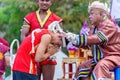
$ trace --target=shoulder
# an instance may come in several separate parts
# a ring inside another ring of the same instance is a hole
[[[106,20],[102,23],[106,26],[113,26],[114,28],[115,25],[113,21],[109,20]]]
[[[58,21],[62,20],[62,18],[53,12],[52,11],[51,17],[52,15],[52,18],[57,20]]]
[[[117,31],[117,27],[115,25],[113,21],[109,20],[105,20],[105,21],[100,24],[102,25],[99,25],[99,30],[105,33],[110,35],[111,34],[115,33]]]
[[[43,36],[42,34],[41,41],[46,43],[50,43],[51,39],[51,38],[50,34],[44,34]]]
[[[36,16],[36,11],[33,12],[29,13],[24,17],[26,18]]]
[[[36,16],[36,11],[29,13],[24,17],[24,21],[28,23],[29,24],[31,20],[35,18]]]
[[[105,20],[102,24],[103,27],[102,28],[106,30],[115,31],[117,30],[117,28],[114,23],[113,21],[109,20]]]

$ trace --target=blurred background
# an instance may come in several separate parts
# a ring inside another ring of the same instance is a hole
[[[12,39],[16,39],[20,40],[20,30],[23,23],[23,19],[25,15],[26,15],[30,12],[34,11],[38,9],[38,5],[36,4],[36,0],[0,0],[0,37],[6,38],[5,39],[10,43],[14,40]],[[89,27],[90,25],[88,18],[89,14],[88,13],[88,5],[93,1],[95,0],[53,0],[53,4],[51,10],[61,17],[61,19],[62,17],[64,22],[63,27],[63,29],[67,31],[73,32],[74,33],[79,34],[80,30],[82,27],[84,23],[84,21],[87,21]],[[108,6],[111,10],[111,6],[112,0],[101,0],[99,1],[108,3]],[[6,76],[9,75],[10,71],[11,70],[6,70],[7,73]],[[118,24],[120,23],[118,20]],[[117,0],[119,1],[120,1],[120,0]]]
[[[10,44],[12,40],[16,38],[19,39],[20,39],[20,30],[23,23],[23,17],[30,12],[34,11],[38,9],[38,5],[36,4],[36,0],[0,0],[0,37],[3,37],[9,41]],[[55,12],[58,15],[63,18],[64,22],[63,27],[65,30],[74,32],[75,33],[79,33],[80,30],[85,20],[88,20],[88,15],[89,15],[87,10],[88,8],[88,4],[92,2],[93,1],[95,0],[53,0],[53,4],[51,10]],[[100,0],[103,2],[107,2],[109,5],[110,1],[111,0]],[[88,23],[89,25],[89,20]]]

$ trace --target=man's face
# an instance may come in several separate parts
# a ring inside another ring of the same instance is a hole
[[[90,12],[89,19],[92,25],[96,26],[97,25],[98,25],[101,20],[100,10],[99,12],[98,9],[92,9]]]
[[[50,7],[52,3],[52,0],[39,0],[38,3],[41,11],[42,10],[48,10]]]

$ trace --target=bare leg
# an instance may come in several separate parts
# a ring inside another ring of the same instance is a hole
[[[51,65],[47,64],[42,66],[43,79],[44,80],[53,80],[54,78],[55,66],[56,65]]]

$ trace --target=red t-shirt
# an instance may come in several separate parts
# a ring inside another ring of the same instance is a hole
[[[39,9],[38,11],[34,12],[31,13],[26,16],[25,16],[24,20],[30,25],[30,33],[35,29],[39,28],[44,29],[48,29],[48,25],[53,22],[56,21],[61,21],[62,19],[58,16],[53,13],[54,12],[48,11],[47,17],[46,15],[45,20],[46,21],[41,21],[39,13]]]
[[[24,72],[31,74],[36,74],[37,73],[36,70],[37,64],[34,60],[35,53],[30,54],[32,50],[32,44],[31,39],[32,41],[31,37],[33,36],[30,35],[24,39],[19,48],[16,54],[15,61],[14,60],[13,70]],[[39,44],[41,40],[41,36],[45,34],[49,34],[49,31],[45,29],[43,29],[39,32],[35,32],[34,34],[35,38],[34,43],[34,48]]]

